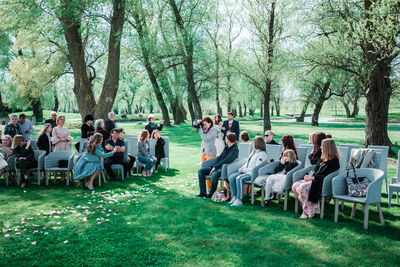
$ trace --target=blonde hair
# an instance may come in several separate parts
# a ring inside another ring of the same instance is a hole
[[[60,118],[64,118],[65,121],[65,116],[63,115],[59,115],[58,117],[57,115],[56,122],[57,126],[58,125],[60,120],[62,119]]]
[[[294,151],[295,150],[289,149],[288,149],[283,152],[283,156],[285,156],[289,158],[289,163],[297,163],[297,160],[296,155]]]
[[[91,136],[89,140],[89,144],[87,146],[87,151],[91,154],[93,155],[95,152],[96,147],[100,144],[101,144],[103,139],[103,135],[99,133],[95,133],[95,134]]]
[[[1,138],[2,140],[7,139],[9,142],[11,147],[12,143],[12,139],[10,135],[3,135]]]
[[[339,159],[340,157],[335,143],[333,139],[329,138],[330,139],[324,139],[322,142],[321,149],[322,147],[322,153],[321,158],[323,161],[327,161],[332,159],[335,158]]]
[[[149,134],[150,133],[146,130],[142,130],[144,131],[141,131],[139,138],[140,139],[137,141],[141,142],[139,141],[144,141],[148,138]]]
[[[40,136],[46,133],[47,129],[52,126],[51,125],[50,123],[45,123],[47,124],[44,124],[42,129],[39,134],[39,136]]]
[[[262,151],[266,151],[266,144],[264,140],[261,136],[257,136],[253,139],[254,145],[254,149],[260,150]]]
[[[13,150],[18,147],[22,145],[21,144],[24,140],[25,142],[24,136],[22,135],[15,135],[13,139],[12,146],[12,148]]]

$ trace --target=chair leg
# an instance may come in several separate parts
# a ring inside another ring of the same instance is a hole
[[[369,213],[369,206],[370,205],[366,204],[363,206],[365,207],[364,220],[364,229],[368,229],[368,225]]]
[[[45,183],[47,187],[48,185],[48,171],[45,171]]]
[[[381,224],[384,225],[384,219],[382,211],[381,204],[379,203],[378,202],[377,207],[379,214]]]
[[[391,207],[391,203],[392,197],[393,192],[392,192],[391,188],[389,188],[388,195],[388,207]]]
[[[321,199],[320,206],[321,204],[320,215],[320,219],[323,219],[324,215],[325,201],[325,196],[322,196]]]
[[[337,224],[338,220],[339,206],[339,203],[337,199],[334,199],[335,208],[334,215],[334,222],[336,222]]]
[[[103,179],[104,184],[106,184],[107,183],[106,176],[104,172],[101,172]]]
[[[289,192],[288,190],[285,190],[284,205],[284,211],[288,210],[287,209],[288,204]]]
[[[69,186],[70,174],[70,173],[68,170],[66,173],[66,185]]]
[[[41,172],[40,169],[37,173],[38,177],[38,184],[40,187],[41,181]]]
[[[386,193],[388,193],[388,183],[387,176],[385,177],[386,185]]]
[[[298,213],[299,211],[299,202],[297,198],[295,196],[295,213]]]
[[[6,186],[10,185],[9,184],[9,173],[7,172],[3,175],[5,175],[6,182]]]
[[[253,206],[254,202],[254,184],[252,184],[251,187],[251,203]]]
[[[100,187],[101,186],[102,172],[100,172],[98,176],[98,186]]]
[[[265,192],[264,187],[262,187],[261,190],[261,206],[264,207]]]
[[[351,217],[355,217],[357,203],[353,203],[352,212],[351,213]]]

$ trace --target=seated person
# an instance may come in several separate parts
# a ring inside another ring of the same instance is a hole
[[[163,127],[164,120],[161,120],[160,125],[160,126],[157,125],[155,121],[155,116],[151,114],[148,117],[149,122],[148,123],[145,127],[145,128],[149,133],[150,136],[152,136],[152,132],[155,130],[162,131]]]
[[[51,153],[53,149],[52,148],[51,136],[52,128],[51,124],[47,123],[45,123],[40,133],[39,132],[39,136],[37,144],[39,150],[43,150],[46,151],[46,155],[50,154]]]
[[[105,124],[103,119],[99,119],[95,121],[94,126],[95,129],[95,133],[99,133],[102,134],[103,138],[103,141],[102,146],[104,150],[105,148],[105,141],[109,139],[110,138],[110,134],[106,131],[105,126]]]
[[[250,141],[250,139],[249,135],[247,131],[243,131],[240,133],[240,137],[239,138],[242,143],[250,143],[249,139]]]
[[[16,156],[17,160],[16,165],[20,170],[21,187],[25,188],[26,187],[28,182],[28,178],[27,174],[29,169],[38,167],[37,166],[37,162],[35,159],[34,152],[31,146],[31,141],[25,142],[24,136],[22,135],[16,135],[13,140],[12,148],[13,150],[13,154]]]
[[[13,153],[12,149],[11,148],[12,140],[10,136],[9,135],[5,135],[1,137],[0,150],[0,157],[7,161],[8,157],[10,157]],[[1,169],[0,170],[0,176],[4,173],[5,169],[5,168]]]
[[[156,140],[155,151],[155,156],[157,159],[157,160],[155,168],[156,171],[158,167],[162,158],[165,158],[165,154],[164,147],[165,143],[164,139],[160,136],[160,132],[158,130],[154,130],[151,138]]]
[[[269,203],[270,197],[271,192],[274,192],[278,194],[282,194],[285,186],[286,178],[286,174],[298,165],[295,154],[293,150],[287,149],[289,150],[285,150],[279,164],[275,169],[273,175],[269,175],[266,177],[265,190],[265,197],[264,204],[266,207]]]
[[[296,159],[298,158],[297,151],[296,147],[295,146],[293,137],[290,135],[284,135],[281,140],[283,147],[282,152],[281,150],[280,159],[282,156],[284,151],[288,150],[289,149],[293,150],[296,155]]]
[[[319,200],[321,196],[323,183],[325,177],[334,172],[340,168],[339,159],[339,154],[335,142],[331,139],[324,139],[322,142],[321,149],[322,153],[321,157],[321,161],[315,167],[313,176],[306,175],[303,180],[298,181],[293,184],[292,189],[296,198],[299,200],[302,205],[303,209],[303,214],[299,217],[302,219],[312,218],[315,214],[320,212]]]
[[[116,151],[113,156],[108,158],[104,160],[104,167],[111,180],[116,180],[116,177],[112,169],[111,170],[111,165],[115,164],[119,164],[123,165],[125,176],[127,177],[128,162],[124,160],[124,153],[126,148],[125,146],[125,142],[121,139],[119,137],[119,133],[118,129],[115,129],[111,130],[111,138],[105,141],[105,148],[107,152],[115,151],[114,150],[114,148],[117,148]]]
[[[17,114],[11,114],[10,117],[10,122],[6,125],[4,129],[4,133],[5,135],[9,135],[12,138],[17,135],[22,135],[22,132],[20,127],[17,122],[18,122],[18,118]]]
[[[89,114],[84,117],[84,122],[81,126],[81,138],[83,138],[88,139],[90,136],[94,134],[95,130],[93,126],[94,121],[94,117],[90,114]],[[80,152],[80,142],[77,142],[75,145],[76,150]]]
[[[221,175],[221,169],[224,164],[229,164],[238,158],[239,150],[236,144],[236,134],[232,133],[228,133],[225,139],[226,145],[221,155],[217,157],[214,166],[210,167],[203,167],[198,170],[198,175],[200,191],[200,194],[196,195],[195,197],[211,198],[214,192],[217,190],[218,180]],[[206,176],[211,176],[212,185],[209,195],[206,194]]]
[[[84,184],[88,189],[92,190],[94,189],[93,184],[94,179],[99,175],[102,170],[102,167],[100,159],[106,159],[112,157],[118,148],[114,147],[113,151],[109,153],[104,153],[104,151],[101,144],[103,143],[103,137],[99,132],[90,137],[88,146],[83,156],[79,159],[74,168],[74,180],[78,180],[83,178],[90,177],[88,181]]]
[[[232,198],[230,202],[231,206],[238,206],[242,205],[242,199],[244,187],[244,182],[251,180],[251,175],[253,168],[257,166],[264,161],[267,160],[266,148],[266,144],[261,136],[258,136],[253,139],[253,145],[254,149],[253,150],[247,159],[245,164],[229,177],[229,183],[231,190],[232,194]]]
[[[266,144],[279,145],[273,138],[274,137],[274,133],[270,130],[266,130],[264,135]]]
[[[129,175],[131,175],[131,171],[133,167],[136,160],[136,158],[134,156],[128,155],[128,171]],[[119,138],[120,138],[125,141],[125,132],[123,128],[119,128],[118,130],[120,134],[119,133]]]
[[[316,165],[321,159],[321,153],[322,155],[321,148],[321,144],[323,140],[327,138],[325,134],[321,132],[317,132],[315,133],[314,133],[311,140],[314,147],[311,153],[308,157],[312,165]]]
[[[149,133],[147,130],[143,130],[140,135],[138,142],[138,161],[144,164],[145,164],[144,171],[143,169],[142,176],[145,177],[149,177],[150,175],[150,171],[154,165],[156,161],[156,158],[152,157],[150,153],[150,150],[148,142],[149,136],[150,138]]]
[[[116,123],[115,122],[115,113],[113,112],[109,112],[108,114],[108,118],[106,118],[104,122],[105,122],[105,130],[110,134],[111,134],[111,130],[116,129],[117,127]]]

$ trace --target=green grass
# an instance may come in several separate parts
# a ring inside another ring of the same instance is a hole
[[[162,171],[150,178],[133,176],[124,182],[111,182],[99,188],[94,193],[72,185],[68,187],[60,183],[43,186],[32,185],[24,191],[14,185],[6,187],[3,180],[0,189],[0,224],[3,229],[13,229],[0,235],[0,266],[102,266],[106,265],[131,266],[161,265],[188,266],[244,266],[313,265],[400,266],[400,206],[396,201],[390,210],[387,206],[387,195],[383,193],[383,207],[385,226],[380,225],[376,209],[371,208],[369,231],[364,230],[362,212],[359,206],[355,218],[350,218],[351,207],[346,205],[345,210],[340,212],[339,223],[333,223],[333,205],[328,205],[325,219],[300,220],[294,212],[294,199],[290,198],[288,211],[284,212],[281,204],[274,203],[266,209],[261,208],[259,200],[253,207],[247,199],[244,206],[236,208],[202,199],[194,199],[193,195],[198,193],[197,171],[200,158],[200,138],[187,124],[164,129],[162,133],[171,137],[171,168],[166,174]],[[363,128],[358,125],[323,125],[318,129],[331,133],[338,142],[354,143],[363,141]],[[279,137],[283,134],[292,134],[296,137],[307,139],[309,131],[318,130],[305,124],[273,123],[273,129]],[[261,122],[243,122],[242,129],[250,131],[252,136],[262,133]],[[136,134],[143,126],[121,125],[130,134]],[[399,128],[389,128],[391,138],[399,138]],[[43,214],[53,210],[63,213],[53,216]],[[389,177],[394,176],[395,170],[390,168]],[[21,224],[21,217],[25,218],[25,224]],[[78,134],[78,130],[73,130],[74,137]],[[15,226],[24,226],[14,231]]]

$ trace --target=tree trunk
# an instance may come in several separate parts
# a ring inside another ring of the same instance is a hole
[[[323,105],[323,102],[318,102],[315,106],[312,117],[311,121],[311,125],[314,126],[319,126],[319,115]]]
[[[56,112],[58,111],[59,107],[59,101],[57,91],[57,90],[56,88],[54,95],[54,106],[53,110]]]
[[[263,102],[261,102],[260,105],[260,117],[263,118],[263,113],[264,115],[263,110]]]
[[[243,117],[242,106],[240,102],[241,101],[238,102],[239,108],[239,117]]]
[[[0,90],[0,112],[3,116],[7,116],[10,111],[11,113],[11,110],[4,104],[2,100],[2,95]]]
[[[274,114],[274,107],[275,106],[271,105],[271,115],[273,118]]]
[[[324,103],[331,95],[327,96],[329,97],[326,96],[329,90],[331,82],[329,81],[328,81],[324,83],[323,86],[316,89],[319,93],[320,94],[315,104],[315,106],[311,121],[311,125],[314,126],[319,126],[319,121],[318,123],[320,113]]]
[[[32,105],[33,110],[33,114],[36,118],[36,121],[42,121],[43,119],[43,114],[42,105],[40,100],[39,98],[37,99],[33,99],[31,103]]]
[[[228,74],[228,95],[227,108],[227,112],[232,112],[232,98],[230,94],[230,91],[229,86],[230,88],[229,81],[230,80],[229,77],[230,77]]]
[[[347,101],[343,99],[342,101],[341,101],[345,109],[347,119],[348,118],[352,117],[351,116],[351,113],[350,108],[347,102],[345,102]]]
[[[244,116],[248,115],[247,114],[247,106],[245,102],[244,103]]]
[[[183,20],[181,16],[180,11],[177,6],[175,0],[169,0],[169,3],[173,12],[174,18],[175,18],[175,22],[179,30],[183,40],[182,46],[184,49],[184,60],[183,65],[185,69],[186,75],[188,93],[191,99],[192,106],[194,117],[194,119],[202,119],[202,110],[199,98],[197,94],[196,87],[194,79],[194,66],[193,61],[194,45],[193,40],[191,36],[187,31],[189,27],[185,26]]]
[[[190,97],[189,95],[187,99],[188,103],[188,107],[191,118],[192,124],[196,119],[195,113],[194,111],[192,102]]]
[[[278,97],[274,97],[274,101],[276,112],[276,116],[279,117],[280,115],[280,96]]]
[[[353,102],[353,111],[350,116],[350,117],[355,118],[359,113],[359,109],[358,102],[360,98],[360,94],[358,90],[354,97]]]
[[[220,92],[219,85],[220,87],[219,76],[219,69],[220,65],[219,58],[219,53],[218,46],[216,46],[216,50],[215,54],[216,60],[216,98],[217,110],[217,114],[223,115],[222,114],[222,110],[220,102]]]
[[[119,86],[120,66],[120,53],[122,33],[125,20],[125,0],[113,0],[113,13],[111,21],[111,25],[109,37],[108,50],[108,61],[107,68],[104,80],[103,87],[100,97],[95,109],[94,116],[96,118],[105,118],[107,114],[112,108],[115,101],[116,95],[118,91]]]
[[[169,116],[168,109],[165,102],[154,70],[151,64],[150,59],[150,52],[148,46],[149,44],[148,39],[149,39],[147,26],[144,21],[139,15],[138,9],[133,15],[134,21],[135,19],[136,24],[133,24],[138,34],[141,52],[143,58],[143,62],[154,91],[157,100],[161,110],[165,126],[171,126]]]
[[[264,94],[263,108],[264,110],[263,120],[264,124],[264,132],[267,130],[271,130],[270,114],[269,109],[270,111],[270,94]]]

